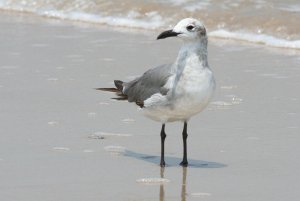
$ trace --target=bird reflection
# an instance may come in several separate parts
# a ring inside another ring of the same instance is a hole
[[[187,167],[182,167],[182,175],[181,192],[181,201],[186,201],[186,185],[187,171]],[[159,196],[159,200],[161,201],[165,201],[165,194],[164,187],[164,183],[161,183],[160,185]],[[160,169],[160,177],[163,178],[164,178],[164,173],[165,169],[166,168],[162,167]]]
[[[160,184],[159,199],[160,201],[164,201],[165,194],[164,191],[164,183],[162,183]],[[161,167],[160,170],[160,177],[163,178],[164,178],[164,172],[165,168],[163,167]]]
[[[186,181],[187,173],[187,169],[188,168],[184,167],[182,169],[182,184],[181,195],[181,199],[182,201],[186,201]]]

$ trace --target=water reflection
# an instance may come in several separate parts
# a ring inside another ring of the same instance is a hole
[[[187,167],[182,167],[182,175],[181,192],[181,201],[186,201],[186,188],[187,184],[186,186],[187,172]],[[165,201],[165,194],[164,187],[165,189],[164,185],[166,184],[162,183],[160,185],[159,196],[159,200],[161,201]],[[164,178],[164,174],[165,168],[163,167],[161,168],[160,169],[160,177],[163,178]]]
[[[219,168],[223,168],[227,166],[226,164],[218,163],[219,162],[205,161],[201,160],[189,159],[189,165],[187,169],[187,167],[181,167],[182,169],[181,193],[181,201],[186,201],[187,194],[186,192],[187,184],[186,182],[187,178],[187,174],[188,168]],[[143,161],[154,164],[159,164],[160,160],[160,156],[149,155],[132,151],[128,150],[124,150],[123,156],[129,157]],[[176,157],[166,156],[165,158],[166,164],[166,168],[171,167],[180,167],[179,164],[180,163],[182,158]],[[159,193],[159,200],[161,201],[165,201],[165,184],[163,181],[161,184],[160,182]],[[165,180],[164,176],[165,168],[163,167],[161,168],[160,169],[160,177]]]
[[[165,194],[164,191],[164,183],[162,183],[160,184],[159,199],[160,201],[164,201]],[[163,178],[164,178],[164,172],[165,168],[163,167],[161,167],[160,170],[160,177]]]
[[[186,167],[182,167],[182,184],[181,195],[181,199],[182,201],[186,201],[186,183],[187,173],[187,169]]]

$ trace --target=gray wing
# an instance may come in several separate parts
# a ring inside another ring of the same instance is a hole
[[[129,82],[123,84],[124,88],[123,93],[128,96],[127,97],[129,102],[136,102],[143,101],[150,97],[154,94],[156,93],[160,93],[164,95],[166,95],[168,91],[169,90],[163,87],[166,83],[168,79],[172,74],[171,73],[172,64],[165,64],[149,70],[145,72],[142,76],[135,79]]]

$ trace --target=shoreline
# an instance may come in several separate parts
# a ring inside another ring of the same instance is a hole
[[[294,51],[298,54],[300,54],[300,40],[289,40],[272,36],[265,34],[259,34],[243,32],[242,30],[230,31],[222,29],[215,30],[209,31],[208,36],[213,40],[219,40],[217,39],[232,41],[237,43],[242,42],[249,44],[260,45],[264,47],[268,47],[272,48],[283,49],[288,51],[290,50]],[[154,29],[148,29],[144,27],[133,27],[125,25],[111,24],[106,23],[108,22],[102,21],[90,21],[86,19],[73,19],[71,18],[52,15],[48,15],[46,14],[40,15],[31,11],[21,10],[23,11],[17,10],[9,10],[0,8],[0,12],[5,13],[16,15],[28,15],[29,17],[40,18],[47,20],[47,19],[52,20],[60,20],[65,21],[68,23],[76,24],[80,26],[85,26],[106,27],[112,30],[120,31],[141,33],[150,31],[154,33],[161,29],[161,26]]]

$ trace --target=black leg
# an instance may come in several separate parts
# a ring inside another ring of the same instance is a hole
[[[165,124],[162,125],[160,136],[161,134],[161,157],[160,166],[163,167],[165,166],[164,153],[164,142],[166,137],[165,128]]]
[[[187,122],[184,122],[184,126],[182,134],[183,140],[183,159],[181,163],[180,164],[180,165],[185,167],[188,166],[187,155],[187,143],[186,141],[188,136],[187,131]]]

